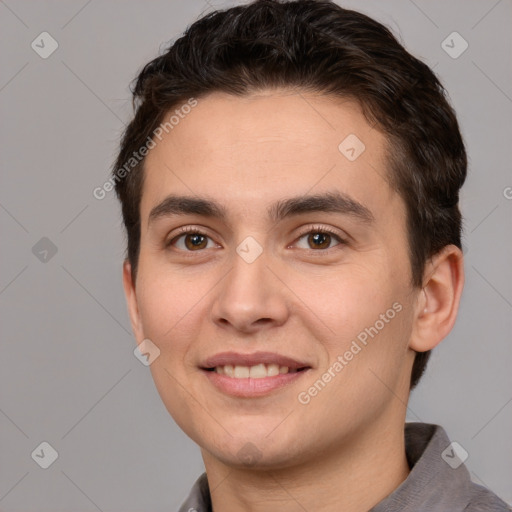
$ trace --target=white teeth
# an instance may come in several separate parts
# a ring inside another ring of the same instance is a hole
[[[238,365],[234,367],[234,377],[237,378],[248,378],[250,374],[250,368],[245,366],[238,366]]]
[[[249,377],[252,378],[262,378],[267,377],[267,370],[264,364],[258,364],[258,365],[250,367]]]
[[[234,366],[233,365],[217,366],[214,371],[219,374],[232,378],[251,378],[256,379],[276,376],[280,374],[295,373],[297,369],[290,370],[289,367],[284,366],[280,366],[277,364],[265,364],[261,363],[250,367],[238,365]]]
[[[275,364],[271,364],[267,365],[267,372],[268,376],[274,376],[279,374],[279,365]]]

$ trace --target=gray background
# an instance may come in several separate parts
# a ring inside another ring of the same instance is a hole
[[[175,1],[24,1],[0,0],[0,81],[1,151],[0,220],[2,248],[0,283],[0,307],[2,335],[0,370],[0,510],[5,511],[175,511],[204,467],[198,449],[175,425],[158,397],[148,369],[136,359],[121,283],[121,262],[125,253],[120,214],[112,191],[102,202],[93,198],[92,189],[105,183],[121,131],[131,114],[128,85],[142,65],[155,56],[163,44],[177,36],[202,13],[235,2]],[[410,51],[432,66],[446,86],[459,117],[470,156],[469,177],[462,197],[465,231],[467,281],[457,325],[447,339],[435,350],[424,379],[411,397],[408,420],[441,424],[470,454],[466,463],[473,477],[512,504],[512,412],[511,331],[512,294],[511,163],[512,130],[511,1],[348,1],[340,3],[367,13],[391,27]],[[60,455],[47,470],[40,468],[30,455],[43,440],[49,442]],[[30,46],[42,31],[48,31],[60,46],[48,59],[42,59]],[[470,44],[467,50],[455,60],[446,53],[440,43],[455,30]],[[32,248],[44,236],[58,248],[43,261],[45,241]]]

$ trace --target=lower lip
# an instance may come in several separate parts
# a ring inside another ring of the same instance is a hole
[[[218,389],[224,393],[233,396],[246,398],[263,396],[277,389],[284,387],[301,378],[304,374],[308,373],[309,369],[301,371],[256,379],[252,378],[233,378],[220,374],[215,371],[202,370],[211,383]]]

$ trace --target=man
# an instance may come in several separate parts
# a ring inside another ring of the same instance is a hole
[[[431,350],[449,333],[455,322],[464,279],[458,194],[466,175],[466,155],[455,114],[445,98],[443,88],[428,67],[407,53],[385,27],[361,14],[325,1],[259,1],[208,15],[193,24],[166,53],[144,66],[134,89],[136,115],[125,131],[113,174],[129,241],[123,277],[132,325],[140,351],[150,355],[152,376],[166,408],[183,431],[199,445],[206,469],[179,510],[224,512],[281,510],[364,511],[509,511],[507,505],[490,491],[471,482],[460,447],[451,443],[441,426],[404,422],[409,394],[422,375]]]

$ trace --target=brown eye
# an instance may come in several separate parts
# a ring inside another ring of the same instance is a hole
[[[337,234],[331,232],[325,228],[313,228],[301,235],[297,244],[299,248],[318,251],[319,250],[327,250],[339,245],[345,245],[346,241]]]
[[[195,252],[212,247],[213,242],[211,240],[207,235],[198,231],[187,231],[173,238],[168,245],[185,252]],[[210,242],[210,245],[207,244]]]
[[[329,247],[331,240],[331,235],[324,233],[320,233],[309,234],[308,239],[308,243],[312,249],[324,249]]]
[[[185,245],[189,250],[201,249],[205,248],[207,244],[207,237],[200,234],[186,234],[185,237]]]

